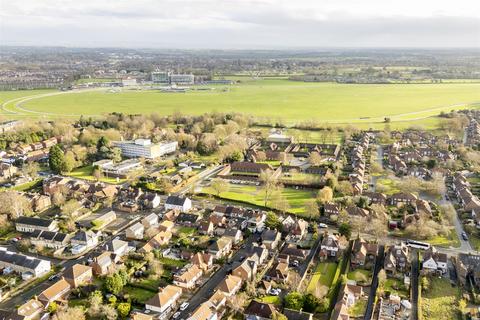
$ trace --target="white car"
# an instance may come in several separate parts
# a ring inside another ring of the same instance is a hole
[[[329,228],[327,227],[329,226],[324,223],[319,223],[318,227],[319,225],[319,228]]]
[[[272,288],[271,290],[270,288],[269,294],[276,296],[277,296],[281,293],[281,289],[277,288]]]
[[[180,316],[180,312],[176,312],[173,316],[174,319],[178,318]]]
[[[187,302],[186,302],[182,303],[182,305],[180,306],[180,310],[183,311],[189,306],[189,303]]]

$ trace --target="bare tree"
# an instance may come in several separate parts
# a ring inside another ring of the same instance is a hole
[[[325,186],[318,192],[318,196],[317,197],[318,201],[323,204],[327,202],[329,202],[333,200],[333,191],[330,187],[326,186]]]
[[[31,207],[30,203],[26,197],[26,196],[18,192],[9,190],[10,191],[0,192],[0,214],[8,214],[9,218],[13,220],[30,212],[31,212]]]
[[[320,165],[322,162],[322,158],[318,152],[311,152],[309,156],[308,161],[311,165],[316,166]]]
[[[264,197],[264,206],[267,207],[268,202],[271,196],[276,189],[278,181],[277,175],[276,175],[274,171],[268,169],[266,170],[262,170],[260,174],[259,179],[263,184],[263,188],[262,189]]]
[[[229,184],[228,183],[225,179],[217,178],[212,181],[210,186],[211,188],[215,193],[217,197],[220,196],[221,193],[224,192],[228,191]]]

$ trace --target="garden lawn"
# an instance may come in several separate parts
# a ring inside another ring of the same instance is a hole
[[[317,265],[307,288],[307,292],[311,293],[319,297],[323,296],[327,294],[329,289],[332,284],[337,268],[337,263],[330,262],[328,263],[324,263],[322,262]]]
[[[134,298],[140,303],[144,304],[145,302],[156,294],[155,292],[140,288],[134,287],[128,285],[123,288],[123,290],[124,294],[128,294],[130,298]]]
[[[446,247],[460,247],[461,244],[455,229],[454,230],[453,226],[448,235],[448,236],[439,235],[431,239],[425,241],[435,246]]]
[[[361,317],[365,314],[367,303],[367,299],[365,298],[361,298],[363,299],[358,300],[354,305],[349,308],[348,312],[350,316],[355,318],[360,317]]]
[[[177,260],[169,258],[161,257],[159,260],[163,265],[175,267],[180,267],[180,268],[186,265],[187,263],[186,261],[182,260]]]
[[[184,236],[190,236],[194,234],[196,230],[196,228],[192,227],[179,227],[177,230],[177,234],[179,237]]]
[[[264,303],[270,303],[276,305],[281,305],[282,301],[280,297],[278,296],[265,296],[261,298],[258,300]]]
[[[394,278],[387,278],[384,285],[384,290],[400,296],[401,297],[408,297],[409,293],[406,288],[402,281]]]
[[[431,320],[441,320],[460,319],[458,311],[458,302],[461,296],[460,288],[456,287],[452,287],[449,280],[435,277],[430,279],[430,287],[428,291],[422,294],[421,312],[423,313],[423,318]]]
[[[83,167],[77,168],[66,174],[64,175],[69,176],[75,178],[91,181],[95,181],[96,180],[93,176],[92,174],[93,170],[93,166],[85,166]],[[125,179],[120,179],[104,177],[99,180],[103,182],[111,184],[119,184],[123,183],[127,180]]]
[[[371,282],[372,272],[368,270],[361,269],[357,269],[353,271],[352,271],[347,274],[347,278],[350,280],[353,280],[357,282],[363,282],[367,283]]]

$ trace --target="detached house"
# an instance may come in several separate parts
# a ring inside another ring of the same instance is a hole
[[[234,266],[232,270],[232,274],[239,277],[244,281],[252,281],[255,277],[257,272],[258,262],[253,259],[248,258],[236,266]]]
[[[167,286],[163,288],[152,298],[145,302],[145,309],[148,310],[159,313],[163,313],[166,311],[174,308],[182,293],[182,289],[176,286],[171,285],[167,285]]]
[[[338,253],[340,249],[338,238],[336,235],[333,235],[327,234],[323,236],[320,249],[320,254],[323,258],[334,257],[338,256]]]
[[[62,279],[58,281],[43,291],[42,291],[38,297],[38,300],[42,302],[45,306],[46,307],[48,307],[50,303],[58,301],[62,299],[70,292],[71,288],[70,284],[64,279],[62,277]]]
[[[391,196],[390,195],[389,201],[391,205],[397,205],[395,206],[404,205],[414,205],[418,199],[418,197],[412,193],[411,193],[399,192],[401,193],[396,193]]]
[[[94,274],[98,276],[106,275],[113,271],[115,269],[115,265],[114,262],[111,257],[112,253],[108,251],[106,251],[101,254],[93,259],[92,268]]]
[[[192,265],[188,265],[181,270],[178,274],[174,275],[173,284],[177,285],[179,287],[186,289],[191,289],[195,287],[196,283],[201,277],[203,273],[202,269],[196,265],[194,264]]]
[[[274,281],[278,283],[285,283],[288,281],[289,275],[289,267],[288,263],[282,262],[276,262],[267,272],[264,277],[266,281]]]
[[[227,277],[223,280],[220,283],[216,288],[216,290],[223,292],[226,297],[230,297],[236,294],[240,289],[242,285],[242,279],[239,277],[232,275],[227,275]]]
[[[213,265],[213,257],[211,254],[200,252],[198,252],[193,255],[190,260],[191,262],[205,272],[209,270]]]
[[[143,224],[139,222],[138,222],[126,229],[126,237],[129,239],[136,239],[138,240],[143,239],[145,229]]]
[[[257,300],[252,300],[245,310],[244,311],[245,319],[248,320],[265,320],[274,319],[276,311],[276,310],[273,304],[271,304],[255,301]]]
[[[218,239],[211,245],[208,248],[209,253],[213,255],[215,259],[219,259],[228,255],[230,252],[232,248],[233,242],[231,238],[222,236]]]
[[[88,284],[92,282],[93,278],[93,272],[92,267],[81,264],[76,264],[71,267],[65,271],[64,276],[65,280],[69,283],[72,288],[77,288],[80,286]]]
[[[191,200],[189,198],[185,197],[173,196],[169,196],[166,201],[165,204],[165,209],[168,210],[177,210],[181,212],[187,212],[191,210],[192,206]]]
[[[355,269],[359,267],[367,268],[371,268],[374,264],[378,253],[378,243],[370,243],[360,238],[354,240],[352,247],[350,263],[351,269]]]
[[[270,229],[266,229],[262,232],[261,236],[262,244],[269,250],[274,250],[279,245],[281,238],[281,234],[276,230]]]
[[[410,251],[408,247],[403,242],[399,245],[395,245],[391,246],[386,250],[384,264],[384,268],[387,274],[393,276],[399,272],[403,273],[410,269]]]
[[[447,272],[448,256],[444,253],[439,253],[433,246],[424,252],[423,256],[422,271],[424,273],[435,273],[444,274]]]
[[[141,222],[143,225],[145,229],[147,229],[151,227],[154,227],[158,225],[159,221],[158,215],[154,214],[156,213],[152,213],[142,219]]]
[[[332,202],[328,202],[324,204],[324,214],[327,216],[335,215],[339,215],[340,213],[340,209],[338,205]]]

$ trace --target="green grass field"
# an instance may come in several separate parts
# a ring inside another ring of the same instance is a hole
[[[402,121],[411,126],[414,120],[437,115],[442,111],[461,108],[480,101],[480,83],[370,85],[351,85],[331,83],[306,83],[277,79],[271,80],[248,81],[230,86],[213,86],[214,90],[192,91],[185,93],[166,93],[155,90],[123,90],[117,93],[109,93],[102,90],[62,94],[34,99],[21,103],[21,107],[38,113],[31,113],[11,105],[7,106],[23,114],[28,113],[34,117],[47,113],[51,117],[58,115],[97,115],[114,111],[128,113],[150,113],[171,114],[177,111],[187,114],[199,114],[210,111],[218,111],[227,112],[232,111],[251,114],[264,121],[282,120],[288,124],[306,120],[314,120],[320,123],[360,123],[367,125],[380,122],[387,116],[394,121]]]
[[[230,184],[228,190],[228,191],[220,193],[220,197],[224,199],[244,202],[259,206],[264,206],[264,200],[260,187],[248,185],[238,185]],[[282,194],[287,200],[290,206],[289,212],[292,213],[301,215],[305,214],[305,201],[316,197],[315,193],[309,190],[296,190],[292,188],[282,188]],[[214,191],[207,187],[202,189],[202,192],[211,194],[215,194]]]
[[[441,278],[443,279],[436,278],[430,278],[430,289],[422,295],[421,311],[424,319],[438,320],[443,319],[447,320],[456,319],[461,319],[458,312],[458,302],[460,298],[460,289],[457,287],[452,287],[448,279]]]
[[[92,181],[97,180],[93,176],[92,174],[93,170],[93,166],[87,166],[83,167],[77,168],[68,173],[64,175],[85,180]],[[112,184],[119,184],[123,183],[127,180],[125,179],[120,179],[106,177],[102,177],[99,181]]]

